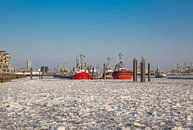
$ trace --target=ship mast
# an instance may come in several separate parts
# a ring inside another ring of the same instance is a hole
[[[119,59],[120,63],[122,63],[123,55],[122,53],[119,53]]]
[[[111,67],[110,62],[111,58],[109,57],[106,58],[107,62],[106,70],[111,70]]]
[[[107,59],[107,65],[110,66],[110,62],[111,58],[109,57],[105,58]]]
[[[82,66],[83,64],[83,58],[85,57],[82,53],[80,56],[80,62]]]
[[[76,66],[80,65],[79,64],[79,60],[77,56],[76,57]]]
[[[84,67],[83,58],[85,57],[82,53],[80,56],[80,61],[81,69],[85,68]]]

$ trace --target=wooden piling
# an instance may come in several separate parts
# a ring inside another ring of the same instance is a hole
[[[145,77],[146,73],[145,66],[145,60],[143,58],[143,82],[145,82]]]
[[[4,77],[4,76],[1,72],[0,82],[3,83]]]
[[[44,72],[41,72],[41,79],[43,79]]]
[[[138,66],[137,59],[136,61],[136,83],[137,81],[137,76]]]
[[[151,80],[151,74],[150,63],[148,63],[148,82],[152,81]]]
[[[30,79],[32,79],[32,67],[30,67]]]
[[[103,67],[103,79],[106,79],[106,64],[104,64]]]
[[[41,71],[39,71],[39,79],[41,79]]]
[[[3,74],[3,64],[1,64],[1,68],[0,69],[1,73],[0,77],[2,80]]]
[[[140,73],[141,78],[141,82],[143,82],[143,77],[142,79],[143,75],[143,71],[142,62],[141,60],[140,66],[141,74]]]
[[[137,61],[134,57],[133,62],[133,81],[136,82],[137,82]]]
[[[17,76],[15,72],[14,75],[14,79],[17,79]]]
[[[145,60],[143,58],[143,82],[145,82],[146,69],[145,68]]]
[[[142,56],[141,65],[141,82],[145,82],[145,61],[143,57]]]
[[[92,67],[92,77],[94,80],[94,67]]]

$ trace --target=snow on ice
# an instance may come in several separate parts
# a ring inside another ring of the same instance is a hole
[[[182,80],[160,79],[153,79],[153,81],[149,83],[135,83],[131,81],[113,80],[101,80],[79,81],[49,78],[41,79],[35,79],[31,80],[25,77],[25,79],[15,80],[11,82],[0,84],[0,130],[66,130],[70,129],[77,130],[85,130],[89,129],[96,130],[125,130],[140,129],[149,130],[153,129],[157,130],[161,129],[184,130],[193,130],[193,80]]]

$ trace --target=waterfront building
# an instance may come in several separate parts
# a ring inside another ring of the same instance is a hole
[[[33,66],[32,65],[31,61],[26,61],[26,69],[29,70],[31,70],[29,69]]]
[[[0,50],[0,72],[10,72],[11,70],[11,59],[10,54],[3,50]]]
[[[48,73],[49,68],[47,67],[49,66],[41,66],[40,69],[40,71],[44,73]]]

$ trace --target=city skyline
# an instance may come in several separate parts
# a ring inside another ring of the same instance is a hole
[[[91,0],[66,0],[62,1],[58,0],[44,0],[40,1],[36,0],[32,1],[20,0],[16,1],[12,0],[2,0],[0,3],[0,47],[10,53],[13,67],[25,67],[26,61],[31,60],[34,67],[45,65],[52,67],[52,68],[62,63],[68,63],[70,66],[75,65],[76,57],[83,53],[88,64],[101,66],[105,62],[107,57],[111,57],[113,67],[118,61],[118,55],[121,51],[124,55],[124,62],[131,70],[132,60],[135,56],[139,60],[143,56],[146,60],[146,62],[150,62],[154,68],[159,65],[162,70],[170,70],[176,67],[176,63],[182,64],[185,62],[193,62],[193,54],[192,50],[193,46],[193,0],[182,1],[184,0],[155,0],[157,1],[149,0]]]

